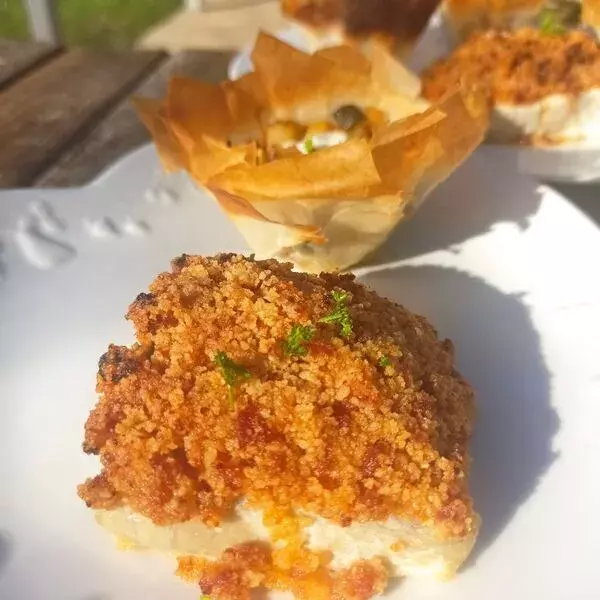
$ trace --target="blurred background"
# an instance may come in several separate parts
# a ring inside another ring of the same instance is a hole
[[[130,104],[130,95],[160,98],[164,95],[171,77],[175,74],[215,81],[251,68],[248,50],[260,28],[293,43],[298,39],[298,28],[283,16],[281,0],[0,0],[0,132],[11,142],[0,146],[0,189],[20,187],[67,187],[86,184],[126,153],[148,141],[147,133]],[[558,187],[560,191],[575,199],[586,210],[592,206],[598,212],[598,186],[567,183]],[[506,148],[515,167],[545,179],[555,172],[540,158],[521,157],[525,153]],[[600,158],[582,152],[564,163],[593,171],[595,181],[600,178]],[[368,7],[367,18],[378,4],[412,5],[408,0],[350,0]],[[441,28],[427,43],[437,53],[437,44],[444,35]],[[424,4],[437,4],[436,0],[417,0]],[[526,0],[509,0],[517,7]]]
[[[155,25],[181,7],[182,0],[57,0],[48,4],[55,4],[56,20],[65,42],[71,45],[76,45],[100,48],[110,47],[119,49],[132,46],[135,42],[150,26]],[[27,0],[0,0],[0,37],[12,39],[27,39],[29,35],[28,17],[27,13],[28,5]],[[36,2],[30,2],[31,9],[35,10]]]
[[[159,48],[175,51],[185,48],[225,48],[234,49],[247,42],[247,30],[254,30],[260,25],[267,29],[281,25],[277,0],[0,0],[0,38],[12,40],[36,39],[40,41],[60,42],[69,46],[121,50],[133,47]]]

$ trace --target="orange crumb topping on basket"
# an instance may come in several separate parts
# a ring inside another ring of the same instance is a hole
[[[448,57],[440,60],[423,74],[423,96],[432,101],[438,100],[461,83],[481,89],[488,93],[492,103],[524,104],[532,103],[552,94],[564,94],[574,96],[595,87],[600,87],[600,47],[593,37],[581,30],[572,30],[562,35],[549,35],[535,29],[525,28],[513,32],[489,31],[474,34]]]
[[[84,451],[99,454],[103,471],[79,487],[80,496],[92,507],[105,509],[125,504],[162,526],[195,518],[216,526],[241,499],[264,511],[264,520],[274,539],[300,540],[301,523],[297,513],[319,515],[343,526],[355,521],[381,521],[393,515],[435,527],[447,537],[462,537],[475,527],[473,507],[467,488],[468,443],[473,415],[473,391],[455,369],[452,342],[440,340],[429,322],[357,283],[351,275],[324,274],[316,276],[292,272],[291,265],[231,255],[203,258],[184,255],[173,262],[173,271],[161,274],[130,307],[127,316],[135,326],[138,343],[130,347],[112,346],[100,360],[97,384],[100,400],[86,423]],[[334,309],[333,290],[345,291],[353,331],[345,338],[336,323],[319,322]],[[226,383],[214,357],[221,351],[250,373],[236,384],[231,404]],[[295,324],[315,327],[304,355],[289,355],[283,345]]]

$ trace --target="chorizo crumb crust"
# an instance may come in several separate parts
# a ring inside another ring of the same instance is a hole
[[[195,557],[180,557],[177,574],[184,579],[193,582],[199,582],[202,592],[214,598],[226,600],[251,600],[251,589],[262,588],[292,592],[296,598],[309,600],[367,600],[384,591],[388,581],[388,571],[386,565],[378,558],[357,561],[347,568],[331,573],[322,560],[295,562],[292,568],[283,569],[277,566],[268,547],[258,542],[249,542],[227,549],[219,561],[211,562]]]
[[[474,411],[473,391],[455,369],[452,342],[440,340],[427,320],[372,292],[348,275],[295,273],[288,264],[224,254],[210,259],[185,255],[173,261],[173,272],[161,274],[130,306],[127,317],[135,325],[137,341],[132,347],[111,346],[100,360],[96,387],[100,397],[85,426],[84,452],[100,454],[102,473],[78,487],[80,496],[90,507],[108,509],[126,505],[162,526],[198,518],[210,525],[218,525],[242,498],[261,511],[272,538],[288,544],[265,558],[258,545],[244,546],[241,559],[233,548],[214,564],[195,558],[182,558],[180,573],[194,576],[216,598],[236,600],[258,585],[292,590],[298,565],[310,564],[312,586],[328,561],[303,547],[301,513],[318,515],[346,527],[352,522],[379,521],[395,516],[434,527],[445,539],[466,537],[478,526],[467,486],[469,459],[467,451]],[[379,562],[362,561],[328,579],[329,598],[366,599],[386,584]],[[335,323],[318,323],[334,309],[333,291],[345,291],[353,332],[345,339]],[[232,405],[225,381],[214,359],[223,352],[251,375],[236,384]],[[315,329],[304,354],[290,355],[284,345],[294,325],[312,325]],[[249,554],[260,567],[242,569]],[[239,594],[219,590],[235,581]],[[268,570],[263,561],[272,562],[277,568]]]
[[[427,25],[431,17],[442,0],[370,0],[366,3],[362,0],[282,0],[283,13],[314,28],[319,28],[337,25],[352,37],[360,38],[374,36],[382,41],[412,42],[417,39]]]
[[[492,103],[523,104],[533,103],[552,94],[561,94],[576,96],[595,87],[600,87],[600,47],[592,36],[580,30],[573,30],[561,35],[547,35],[536,29],[524,28],[513,32],[489,31],[474,34],[448,57],[437,62],[423,74],[423,96],[431,101],[438,100],[461,83],[477,87],[488,93]]]

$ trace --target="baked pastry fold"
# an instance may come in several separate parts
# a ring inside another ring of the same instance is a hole
[[[488,117],[487,107],[477,92],[466,92],[458,86],[433,105],[420,98],[420,80],[394,59],[387,50],[375,43],[370,60],[348,45],[325,49],[310,56],[266,34],[260,34],[252,55],[255,71],[238,80],[214,85],[182,78],[173,79],[165,100],[136,99],[137,111],[150,130],[166,170],[185,169],[200,186],[214,196],[259,258],[275,257],[293,262],[300,269],[317,272],[343,269],[357,263],[383,243],[394,228],[416,210],[431,191],[460,165],[483,139]],[[329,146],[313,151],[296,151],[296,138],[272,145],[270,136],[282,128],[290,137],[296,130],[309,131],[322,124],[326,131],[303,142],[327,138]],[[334,115],[349,109],[366,117],[349,130],[328,131]],[[338,134],[343,143],[330,142]]]

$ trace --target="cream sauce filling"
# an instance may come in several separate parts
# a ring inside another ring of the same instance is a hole
[[[332,147],[345,143],[348,139],[348,133],[342,130],[334,130],[332,131],[317,133],[295,144],[296,148],[303,154],[308,154],[321,149]]]

